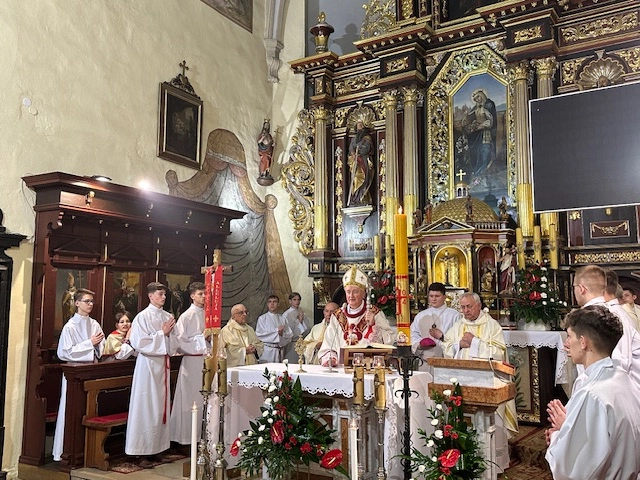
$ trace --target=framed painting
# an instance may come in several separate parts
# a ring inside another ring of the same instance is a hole
[[[205,3],[232,21],[250,32],[252,32],[253,7],[252,0],[201,0]]]
[[[189,286],[192,281],[194,281],[192,276],[184,274],[166,274],[167,295],[164,309],[172,313],[175,319],[177,320],[181,314],[189,308],[191,304],[191,301],[189,293]]]
[[[71,269],[65,269],[61,268],[57,270],[56,281],[56,300],[54,320],[54,335],[57,337],[65,324],[76,312],[74,296],[78,289],[88,289],[88,282],[89,270]]]
[[[200,164],[202,121],[202,110],[203,102],[198,98],[163,81],[160,85],[158,138],[158,156],[176,163],[199,169]]]
[[[115,315],[120,312],[128,312],[134,317],[141,309],[140,301],[141,293],[141,282],[142,274],[139,272],[128,272],[114,272],[112,290],[113,288],[113,299],[112,312],[115,320]]]

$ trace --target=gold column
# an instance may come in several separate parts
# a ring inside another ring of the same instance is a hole
[[[320,106],[313,109],[315,121],[315,171],[314,180],[315,184],[314,197],[314,250],[328,250],[328,183],[326,179],[328,178],[328,171],[327,167],[328,163],[326,143],[327,139],[326,129],[328,120],[330,113],[325,107]]]
[[[530,177],[530,166],[528,133],[529,129],[528,108],[528,96],[529,66],[527,61],[522,61],[510,66],[509,72],[510,78],[514,85],[515,146],[516,156],[516,178],[517,182],[516,193],[519,222],[525,237],[532,237],[534,221],[532,199],[532,187]]]
[[[537,59],[532,62],[536,70],[537,78],[537,86],[538,98],[545,98],[553,95],[553,76],[557,66],[557,60],[553,57]],[[551,237],[550,229],[552,224],[556,230],[558,225],[558,213],[553,212],[549,213],[542,213],[540,216],[540,224],[543,236],[547,236]],[[557,264],[557,256],[556,261]]]
[[[415,86],[402,88],[404,100],[404,146],[403,150],[404,160],[404,175],[403,190],[404,212],[411,218],[418,205],[418,182],[417,178],[418,166],[417,118],[417,112],[416,107],[420,92]],[[409,222],[408,229],[408,235],[413,235],[413,222]]]
[[[382,97],[385,108],[385,140],[386,144],[385,151],[386,159],[385,170],[385,219],[386,233],[392,240],[394,237],[394,214],[397,213],[398,205],[398,177],[397,120],[397,90],[393,90],[382,93]]]

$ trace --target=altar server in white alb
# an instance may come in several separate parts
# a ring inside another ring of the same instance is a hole
[[[290,308],[283,313],[283,316],[287,321],[292,332],[292,338],[290,343],[285,349],[285,356],[290,362],[295,363],[299,362],[299,357],[295,349],[295,345],[299,338],[305,338],[309,333],[313,325],[313,320],[307,316],[300,306],[301,300],[301,295],[297,292],[292,292],[289,297]]]
[[[171,441],[184,445],[191,444],[191,409],[194,402],[201,408],[202,400],[201,390],[202,384],[203,355],[209,353],[211,346],[204,337],[205,321],[204,309],[205,301],[205,285],[200,282],[192,282],[189,287],[189,292],[192,303],[188,309],[180,315],[175,328],[178,353],[183,355],[177,380],[170,420]],[[198,438],[200,438],[201,422],[198,422]]]
[[[85,362],[90,363],[97,362],[102,355],[105,342],[103,330],[95,320],[89,317],[94,303],[94,292],[86,289],[78,289],[74,295],[74,301],[76,312],[62,328],[58,344],[57,355],[60,360],[67,362]],[[67,381],[63,374],[61,386],[61,394],[55,430],[53,449],[53,461],[60,461],[63,451],[66,405]]]
[[[170,356],[175,353],[177,344],[174,331],[175,321],[173,315],[162,309],[166,299],[166,286],[158,282],[151,282],[147,287],[150,304],[134,318],[130,339],[131,346],[138,352],[132,383],[125,449],[126,455],[141,456],[152,456],[170,448],[170,431],[169,427],[170,407]],[[153,467],[153,458],[142,458],[139,465],[145,468]]]
[[[548,410],[551,427],[547,432],[549,447],[545,457],[548,462],[555,480],[636,480],[640,472],[640,391],[627,372],[612,361],[611,354],[623,335],[623,327],[619,319],[603,306],[590,306],[572,312],[566,317],[567,337],[564,344],[574,363],[585,366],[586,379],[579,390],[574,392],[567,404],[565,409],[557,399],[550,402]]]
[[[444,339],[444,332],[448,331],[460,317],[460,313],[454,309],[450,308],[446,305],[446,289],[443,283],[435,282],[428,286],[428,296],[429,308],[418,313],[411,324],[411,333],[412,349],[415,354],[420,356],[426,361],[419,369],[428,371],[429,369],[426,359],[432,357],[443,357],[442,343]]]
[[[255,331],[257,336],[264,344],[264,350],[260,358],[259,363],[280,363],[284,358],[285,347],[290,343],[293,335],[286,319],[280,314],[277,311],[279,303],[279,297],[276,295],[270,295],[267,300],[267,305],[268,311],[258,318]]]
[[[339,353],[341,348],[347,345],[355,345],[366,346],[372,343],[392,344],[393,332],[383,312],[374,306],[368,306],[365,299],[367,293],[368,277],[354,266],[344,274],[342,281],[347,301],[343,306],[332,315],[329,325],[326,329],[322,346],[317,354],[322,366],[338,365]]]
[[[461,295],[459,301],[462,316],[445,334],[443,349],[445,357],[470,360],[476,359],[481,360],[491,359],[501,361],[507,361],[506,346],[502,328],[497,321],[482,309],[481,300],[477,293],[468,292]],[[496,464],[503,470],[509,467],[508,436],[512,433],[517,433],[518,429],[516,409],[514,399],[498,406],[498,413],[496,421]]]

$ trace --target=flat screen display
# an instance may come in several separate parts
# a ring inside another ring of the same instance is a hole
[[[529,102],[533,195],[535,213],[640,204],[640,83],[630,83],[625,85],[609,87],[533,100]]]

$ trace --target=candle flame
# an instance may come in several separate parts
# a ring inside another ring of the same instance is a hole
[[[402,206],[399,206],[398,209],[398,214],[402,214],[403,213],[403,209]]]

